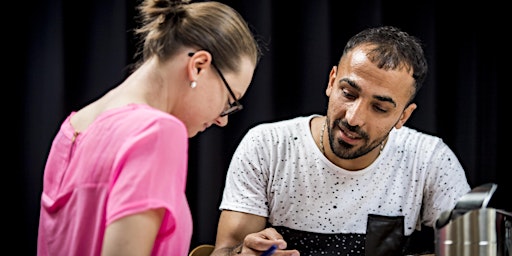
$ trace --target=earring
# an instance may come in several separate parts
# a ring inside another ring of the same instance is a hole
[[[192,88],[195,88],[197,86],[197,82],[196,81],[192,81],[190,84],[191,89]]]

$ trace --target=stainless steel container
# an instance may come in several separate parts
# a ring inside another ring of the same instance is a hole
[[[437,221],[435,230],[436,256],[512,256],[512,213],[497,209],[487,207],[490,198],[496,189],[496,184],[486,184],[472,190],[471,192],[461,198],[453,210],[442,214]]]

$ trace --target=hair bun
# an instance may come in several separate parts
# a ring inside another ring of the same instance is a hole
[[[155,7],[160,8],[177,8],[183,5],[191,3],[190,2],[190,0],[153,0]]]

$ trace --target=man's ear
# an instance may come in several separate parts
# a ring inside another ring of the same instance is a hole
[[[331,70],[329,75],[328,84],[325,92],[327,97],[329,97],[336,78],[337,70],[337,66],[333,66]]]
[[[417,107],[418,106],[414,103],[412,103],[408,105],[402,113],[399,119],[395,125],[396,130],[397,129],[400,129],[406,122],[410,117],[414,111]]]

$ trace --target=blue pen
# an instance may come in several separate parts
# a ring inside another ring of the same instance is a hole
[[[273,254],[277,248],[277,246],[276,245],[272,245],[269,249],[262,253],[261,256],[269,256]]]

